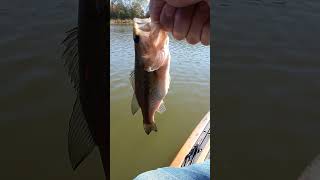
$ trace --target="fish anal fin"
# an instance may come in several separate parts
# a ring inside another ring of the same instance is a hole
[[[71,163],[73,169],[75,170],[78,166],[92,151],[95,146],[95,143],[89,128],[82,110],[79,97],[77,97],[76,101],[73,107],[73,111],[70,119],[68,137],[68,146],[69,156]]]
[[[129,78],[132,88],[135,89],[135,75],[134,71],[132,71],[129,76]]]
[[[136,98],[135,94],[133,94],[131,104],[131,110],[133,116],[139,109],[140,108]]]
[[[160,105],[157,111],[158,112],[161,114],[166,111],[166,108],[163,101],[161,101]]]

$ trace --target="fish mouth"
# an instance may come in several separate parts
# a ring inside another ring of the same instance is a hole
[[[133,20],[134,22],[134,26],[133,31],[135,35],[146,35],[147,32],[148,34],[151,30],[150,23],[151,25],[151,19],[149,18],[142,19],[138,18],[134,18]]]
[[[152,23],[150,18],[141,19],[137,18],[134,18],[134,25],[133,32],[135,43],[140,45],[135,47],[139,52],[140,62],[143,67],[144,71],[148,72],[152,72],[158,70],[164,63],[168,58],[169,51],[168,46],[169,40],[168,33],[160,29],[160,25]]]

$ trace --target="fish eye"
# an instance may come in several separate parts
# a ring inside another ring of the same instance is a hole
[[[139,43],[140,37],[137,35],[134,36],[134,41],[135,43]]]

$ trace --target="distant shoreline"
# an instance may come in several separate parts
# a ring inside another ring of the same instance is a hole
[[[111,19],[110,22],[111,25],[117,25],[121,24],[126,25],[133,24],[133,20],[131,19]]]

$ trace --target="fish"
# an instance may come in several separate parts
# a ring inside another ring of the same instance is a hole
[[[63,41],[64,49],[62,57],[65,61],[65,66],[76,93],[76,97],[69,123],[68,140],[68,149],[71,165],[74,171],[92,151],[96,147],[98,147],[100,154],[105,176],[107,177],[109,168],[109,154],[107,150],[110,142],[109,137],[109,123],[108,119],[109,115],[109,77],[107,73],[109,68],[109,57],[107,45],[107,35],[109,35],[108,2],[105,0],[79,0],[78,7],[78,22],[77,27],[73,28],[67,32],[67,36]]]
[[[135,57],[134,69],[130,74],[129,78],[134,91],[131,102],[131,111],[134,116],[138,110],[141,109],[143,120],[143,125],[145,133],[148,135],[153,131],[157,132],[158,130],[155,121],[155,112],[163,113],[166,109],[164,103],[164,99],[168,92],[170,84],[170,62],[171,58],[169,50],[169,39],[168,32],[162,30],[159,24],[151,22],[151,18],[134,18],[133,22],[133,34]]]

